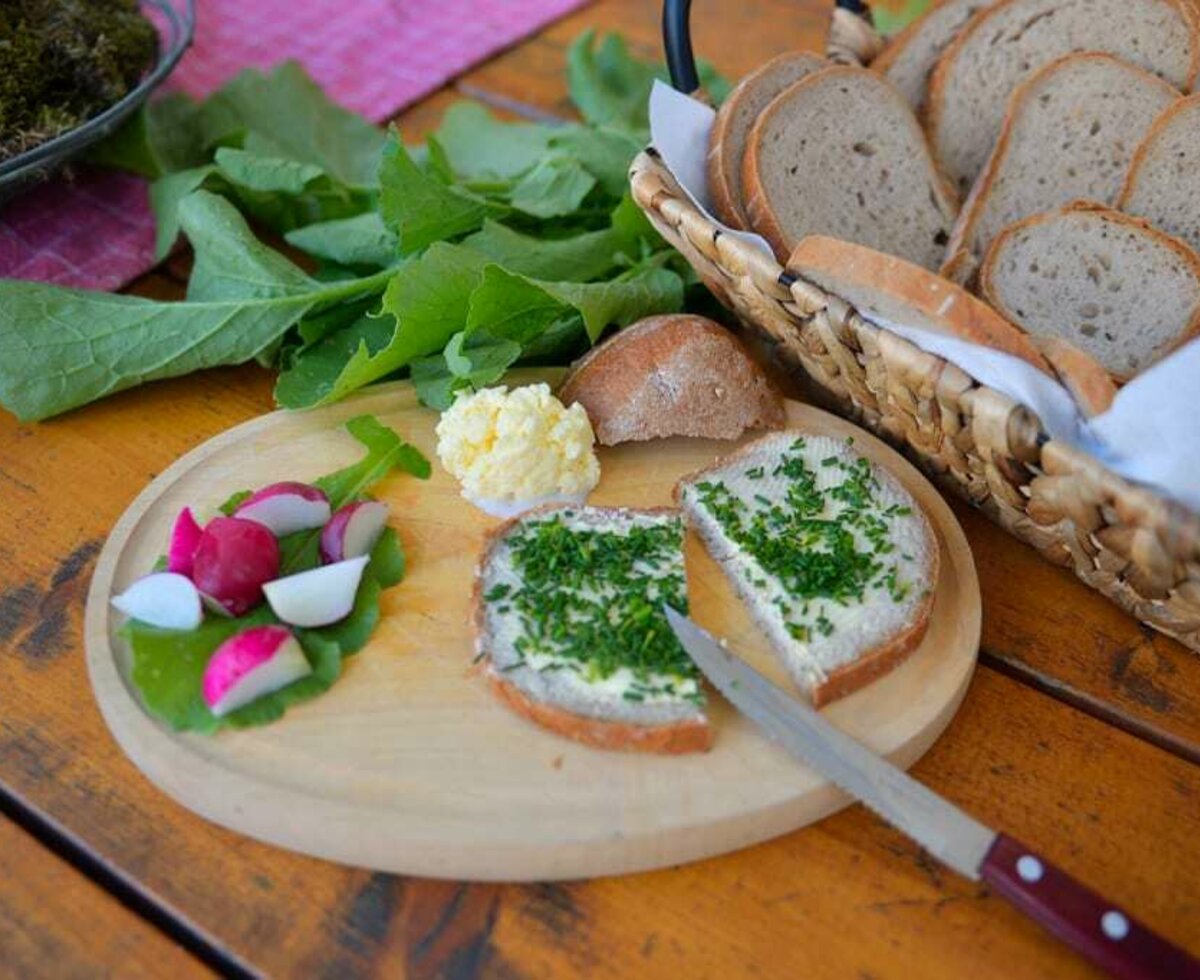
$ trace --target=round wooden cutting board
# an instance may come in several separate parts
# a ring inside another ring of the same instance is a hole
[[[203,817],[266,842],[336,861],[389,872],[478,880],[541,880],[597,876],[653,868],[724,853],[801,827],[847,805],[844,794],[775,747],[714,693],[709,702],[717,740],[710,753],[668,758],[600,751],[551,735],[507,711],[470,670],[474,647],[467,612],[476,554],[493,520],[460,500],[457,484],[436,464],[435,413],[419,405],[409,384],[397,383],[330,407],[304,413],[274,413],[232,429],[186,455],[152,482],[120,519],[100,556],[85,612],[87,657],[96,698],[117,741],[145,775],[171,797]],[[374,491],[388,505],[409,559],[409,577],[383,596],[383,620],[369,644],[348,662],[332,690],[266,727],[204,736],[172,733],[144,711],[129,680],[129,652],[116,633],[122,619],[109,605],[110,598],[148,570],[165,545],[171,521],[184,504],[209,510],[234,491],[286,479],[310,479],[355,460],[360,449],[339,423],[359,413],[374,413],[434,460],[434,476],[425,482],[397,473]],[[942,732],[961,701],[974,668],[980,632],[980,598],[975,570],[965,537],[942,498],[913,467],[875,438],[843,420],[802,404],[788,403],[790,427],[855,439],[855,447],[892,470],[927,510],[941,542],[942,570],[930,629],[917,653],[889,675],[825,711],[834,723],[901,766],[910,766]],[[590,502],[605,505],[669,505],[674,480],[734,448],[728,443],[675,439],[601,450],[602,480]],[[779,683],[787,679],[715,565],[689,535],[686,557],[693,617]]]

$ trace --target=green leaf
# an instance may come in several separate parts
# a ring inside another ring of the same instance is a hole
[[[395,317],[362,314],[346,325],[332,324],[327,335],[314,338],[308,346],[296,352],[277,378],[274,394],[277,404],[288,409],[300,409],[336,400],[354,389],[337,387],[340,378],[351,361],[362,351],[368,360],[386,347],[395,333]],[[319,323],[307,326],[309,333],[325,328]],[[301,329],[305,330],[306,321],[302,321]]]
[[[633,58],[623,37],[611,33],[604,36],[597,46],[595,30],[587,30],[570,45],[567,57],[567,74],[570,96],[586,121],[598,125],[612,125],[643,132],[648,129],[648,96],[655,78],[666,80],[666,73],[660,66]]]
[[[438,144],[455,175],[464,178],[511,178],[519,176],[537,165],[545,155],[556,129],[542,124],[519,122],[504,122],[495,118],[487,109],[477,103],[463,101],[449,107],[431,145]]]
[[[924,13],[929,6],[930,0],[906,0],[896,9],[890,9],[883,5],[873,6],[871,11],[876,29],[883,35],[888,36],[894,35]]]
[[[615,198],[620,198],[628,190],[628,169],[635,155],[642,149],[643,141],[624,131],[605,127],[569,126],[556,133],[552,141],[553,147],[566,153],[581,164],[599,183],[605,192]]]
[[[181,170],[201,165],[208,160],[198,122],[199,105],[182,93],[169,93],[153,100],[141,108],[113,135],[88,152],[89,162],[116,169],[128,170],[152,179]]]
[[[544,159],[513,188],[510,198],[513,207],[527,214],[541,218],[548,218],[571,214],[578,210],[584,199],[596,184],[596,179],[579,161],[562,156],[551,156]]]
[[[151,184],[149,193],[151,206],[156,218],[155,259],[160,260],[166,257],[174,245],[179,233],[178,207],[181,201],[195,191],[212,183],[217,174],[217,168],[210,164],[166,175]]]
[[[218,170],[229,180],[253,191],[274,192],[296,195],[301,194],[316,181],[326,176],[324,171],[318,165],[280,157],[261,155],[242,149],[221,146],[213,156]]]
[[[383,153],[379,176],[381,187],[380,210],[384,223],[396,235],[402,254],[412,254],[435,242],[454,237],[478,229],[486,217],[499,215],[504,210],[480,198],[444,184],[417,167],[397,134],[393,132]]]
[[[512,272],[546,279],[586,281],[600,277],[610,271],[617,263],[617,256],[623,246],[623,237],[611,228],[563,238],[549,238],[523,234],[494,221],[487,221],[480,231],[462,241],[462,245],[486,257]]]
[[[468,335],[464,332],[454,335],[442,354],[416,361],[412,366],[412,377],[419,399],[428,406],[442,411],[451,406],[458,390],[483,388],[498,381],[522,353],[521,345],[511,340],[494,336],[485,330],[480,330]]]
[[[368,266],[385,267],[394,263],[398,252],[396,239],[386,226],[378,212],[371,211],[353,217],[311,224],[288,232],[284,237],[288,243],[313,256],[348,266]]]

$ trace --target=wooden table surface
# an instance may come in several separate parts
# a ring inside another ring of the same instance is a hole
[[[0,976],[193,976],[215,972],[307,977],[735,977],[1080,977],[1091,969],[984,888],[943,870],[907,839],[858,806],[794,834],[732,855],[654,873],[580,883],[497,886],[410,879],[345,868],[271,848],[208,824],[163,797],[126,759],[106,731],[90,692],[81,645],[82,602],[96,555],[114,521],[141,488],[183,451],[272,407],[268,372],[250,366],[156,384],[40,425],[20,425],[0,415]],[[975,815],[1027,842],[1200,956],[1200,657],[1142,626],[957,502],[978,565],[985,605],[981,664],[959,714],[913,774]],[[469,73],[399,118],[410,140],[435,126],[447,105],[465,94],[521,115],[568,113],[562,70],[566,45],[585,27],[622,30],[642,55],[657,55],[657,5],[644,0],[601,0]],[[816,0],[710,0],[696,7],[696,49],[734,77],[788,47],[820,47],[828,6]],[[185,256],[134,284],[139,295],[182,296]]]

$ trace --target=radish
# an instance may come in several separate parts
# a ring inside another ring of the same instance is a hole
[[[172,572],[161,572],[151,574],[135,582],[124,592],[111,600],[114,607],[129,616],[152,626],[176,630],[194,630],[201,624],[203,616],[200,594],[191,580],[183,575]]]
[[[279,482],[260,489],[239,505],[234,512],[235,517],[256,522],[263,525],[280,537],[300,531],[322,527],[330,518],[331,508],[327,496],[318,488],[298,482]]]
[[[322,531],[320,545],[322,558],[329,564],[369,554],[385,528],[389,510],[386,505],[373,501],[361,501],[347,504],[338,510]]]
[[[172,530],[168,549],[167,570],[189,577],[193,569],[193,558],[201,536],[202,530],[189,507],[184,507],[176,518]]]
[[[206,600],[219,606],[228,615],[241,616],[263,600],[262,586],[278,576],[280,565],[280,549],[275,537],[265,526],[255,521],[226,517],[212,519],[203,530],[194,556],[193,581]]]
[[[284,622],[301,627],[319,627],[339,621],[351,612],[363,572],[369,560],[368,556],[360,556],[266,583],[263,590],[274,613]]]
[[[202,687],[203,697],[213,715],[221,717],[265,695],[278,690],[310,674],[312,669],[298,640],[284,626],[268,625],[247,629],[233,636],[220,645],[209,660],[203,676]]]

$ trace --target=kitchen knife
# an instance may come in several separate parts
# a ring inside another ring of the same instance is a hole
[[[679,641],[710,681],[735,706],[785,750],[817,770],[897,827],[945,864],[970,879],[984,881],[1015,906],[1115,977],[1131,980],[1200,980],[1200,963],[1018,841],[979,822],[827,722],[819,713],[781,689],[726,649],[689,619],[667,606],[666,615]]]

